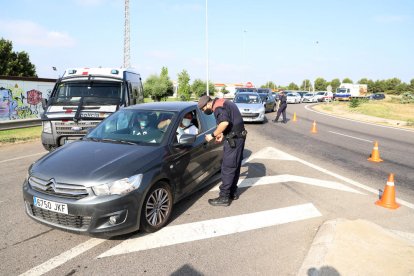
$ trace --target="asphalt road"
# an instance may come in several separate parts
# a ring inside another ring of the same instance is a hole
[[[49,228],[33,221],[25,215],[21,191],[21,187],[29,165],[45,153],[39,141],[0,147],[1,189],[0,207],[2,223],[0,227],[0,275],[115,275],[296,275],[307,253],[319,226],[328,220],[340,217],[350,219],[366,219],[385,227],[409,233],[414,231],[414,161],[413,142],[414,133],[352,122],[319,115],[309,110],[303,105],[288,105],[289,119],[296,111],[298,120],[285,125],[271,123],[276,113],[268,113],[269,122],[262,124],[249,124],[244,164],[242,168],[239,199],[226,208],[208,206],[207,199],[217,196],[216,185],[220,182],[212,180],[211,186],[176,204],[170,224],[159,232],[149,235],[136,233],[107,240],[81,236]],[[390,171],[396,174],[397,197],[407,203],[396,210],[391,211],[373,204],[378,198],[377,190],[383,189]],[[367,160],[371,152],[374,140],[378,140],[382,163],[372,163]],[[318,133],[310,133],[312,120],[317,121]]]

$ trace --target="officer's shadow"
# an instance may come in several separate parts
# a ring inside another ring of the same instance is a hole
[[[238,185],[238,193],[240,196],[259,181],[261,177],[266,176],[266,169],[265,165],[257,160],[248,158],[251,157],[252,153],[251,151],[244,149],[244,158],[241,169],[240,177]]]

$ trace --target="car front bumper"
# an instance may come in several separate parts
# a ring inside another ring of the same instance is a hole
[[[248,114],[242,114],[243,121],[246,122],[264,122],[265,118],[265,114],[263,113],[252,113]]]
[[[128,194],[121,196],[116,195],[99,197],[95,196],[89,196],[81,199],[67,198],[45,194],[33,189],[25,179],[23,186],[23,194],[26,213],[29,217],[36,221],[51,227],[66,231],[87,235],[108,237],[130,233],[139,229],[140,216],[143,197],[141,193],[137,190]],[[34,196],[46,200],[61,203],[67,205],[68,214],[64,214],[47,210],[34,206]]]

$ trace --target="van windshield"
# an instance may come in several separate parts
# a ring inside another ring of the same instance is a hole
[[[84,101],[84,104],[91,103],[97,103],[102,104],[106,102],[109,104],[118,104],[121,100],[122,82],[113,82],[91,81],[80,81],[76,82],[63,82],[59,84],[59,86],[54,94],[53,99],[54,103],[59,104],[59,103],[66,104],[78,104],[83,97]]]

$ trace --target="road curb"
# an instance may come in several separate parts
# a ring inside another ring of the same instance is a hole
[[[304,275],[311,276],[324,275],[323,273],[319,273],[318,269],[322,267],[325,263],[325,258],[327,254],[332,246],[334,241],[336,228],[338,224],[347,221],[344,219],[341,218],[327,221],[319,228],[317,233],[313,241],[310,249],[302,264],[302,265],[297,274],[298,275]],[[329,271],[326,271],[326,275],[336,275],[334,274],[329,274]]]

